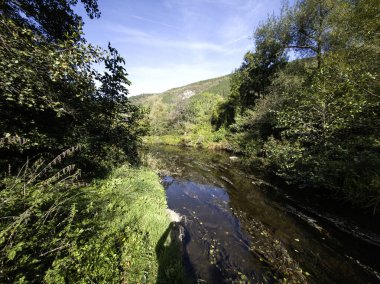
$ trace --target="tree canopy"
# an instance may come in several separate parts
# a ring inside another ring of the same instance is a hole
[[[73,11],[72,7],[78,3],[78,0],[21,0],[17,1],[11,0],[4,0],[0,7],[3,16],[12,20],[19,25],[22,25],[46,37],[47,39],[52,41],[65,39],[65,35],[75,33],[79,29],[83,19]],[[87,13],[90,18],[97,18],[101,15],[96,0],[81,0]]]
[[[128,91],[126,87],[129,83],[124,66],[124,60],[110,44],[107,50],[87,44],[83,36],[81,18],[73,12],[72,7],[78,1],[4,1],[0,18],[1,43],[0,48],[1,63],[0,72],[1,95],[0,99],[2,136],[6,139],[13,137],[21,137],[27,141],[24,145],[10,146],[2,150],[8,158],[18,156],[22,162],[26,157],[45,152],[52,153],[62,151],[80,143],[83,147],[81,163],[88,163],[106,168],[113,163],[127,158],[131,161],[136,158],[137,121],[140,116],[140,110],[129,103],[127,97]],[[96,1],[82,1],[88,14],[92,18],[100,15]],[[102,74],[92,67],[94,63],[103,64],[106,71]],[[117,159],[108,165],[103,161]],[[108,155],[114,155],[113,159],[103,159]]]
[[[72,10],[78,0],[5,0],[0,3],[0,196],[0,213],[2,220],[0,224],[0,283],[58,283],[83,281],[80,270],[88,277],[108,282],[120,279],[119,269],[108,269],[119,262],[121,241],[115,241],[115,234],[126,236],[129,231],[116,220],[105,208],[116,201],[99,188],[91,193],[83,185],[94,177],[99,178],[120,164],[134,163],[138,160],[137,145],[142,129],[139,123],[142,113],[140,109],[131,104],[127,96],[130,83],[123,58],[110,43],[106,49],[87,44],[82,31],[82,18]],[[100,14],[96,0],[81,0],[90,18],[98,18]],[[95,266],[87,264],[94,260],[89,256],[101,242],[103,258]],[[125,209],[117,213],[120,219],[134,215]],[[123,194],[122,202],[126,202],[128,194],[123,187]],[[102,233],[102,238],[95,237],[90,231]],[[130,203],[124,203],[120,208],[130,208]],[[93,66],[100,66],[106,71],[100,72]],[[110,225],[108,229],[104,228],[103,223]],[[103,217],[98,219],[100,211]]]
[[[217,127],[226,124],[233,131],[243,131],[241,146],[246,149],[246,155],[261,161],[290,182],[308,187],[325,188],[337,192],[340,197],[358,205],[369,207],[375,212],[380,201],[380,177],[377,170],[380,165],[379,143],[380,133],[378,63],[380,58],[379,47],[379,6],[373,0],[345,1],[311,0],[299,0],[291,7],[285,5],[279,17],[272,16],[254,32],[255,50],[247,53],[241,66],[232,77],[230,98],[219,107],[219,119]]]

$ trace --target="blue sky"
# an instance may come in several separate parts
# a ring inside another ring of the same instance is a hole
[[[129,78],[132,84],[129,88],[131,95],[161,92],[171,88],[188,84],[194,82],[229,74],[241,64],[244,54],[253,47],[252,34],[257,25],[266,19],[269,14],[279,13],[282,0],[98,0],[102,15],[100,19],[91,20],[84,16],[85,25],[84,31],[89,42],[106,47],[109,40],[115,46],[125,59]]]

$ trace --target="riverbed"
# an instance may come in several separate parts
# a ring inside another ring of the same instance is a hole
[[[380,225],[376,218],[362,217],[352,213],[348,214],[334,201],[315,197],[309,198],[304,189],[286,190],[262,173],[242,166],[238,157],[232,157],[226,153],[206,150],[168,146],[152,146],[144,155],[155,162],[155,166],[160,172],[167,197],[168,207],[182,215],[184,259],[188,276],[198,283],[276,283],[280,282],[297,283],[380,283]]]

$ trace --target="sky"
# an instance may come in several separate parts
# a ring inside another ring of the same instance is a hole
[[[126,68],[132,85],[128,88],[131,95],[136,95],[144,93],[156,93],[195,82],[229,74],[239,67],[246,52],[254,48],[252,37],[255,28],[267,18],[272,13],[279,14],[282,0],[98,0],[101,15],[100,19],[91,20],[83,15],[85,37],[91,43],[106,48],[109,41],[115,47],[126,60]],[[85,15],[82,9],[78,8],[78,14]]]

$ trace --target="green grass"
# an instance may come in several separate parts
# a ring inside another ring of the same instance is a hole
[[[84,190],[88,203],[83,212],[86,216],[76,227],[76,229],[88,232],[88,237],[83,233],[74,240],[66,256],[55,260],[52,267],[47,273],[44,280],[49,283],[181,283],[185,282],[181,258],[181,243],[174,240],[172,228],[166,209],[167,205],[164,190],[157,175],[148,169],[132,169],[125,166],[114,171],[107,179],[99,181]]]
[[[230,75],[198,82],[185,86],[169,90],[160,94],[135,96],[131,98],[132,103],[142,106],[150,110],[147,119],[147,123],[150,127],[149,132],[152,136],[143,138],[146,144],[156,144],[177,145],[215,149],[228,149],[228,144],[225,138],[225,131],[214,131],[211,122],[213,116],[220,103],[224,101],[229,94],[230,90]],[[185,99],[182,95],[190,90],[193,95]]]
[[[176,225],[172,223],[166,210],[167,206],[164,187],[160,184],[158,175],[151,170],[143,168],[133,168],[123,166],[113,171],[106,179],[95,181],[88,187],[67,188],[66,198],[60,201],[60,197],[55,197],[55,204],[65,204],[60,211],[45,210],[43,204],[37,212],[23,223],[24,229],[18,228],[19,238],[13,237],[14,242],[5,247],[7,254],[2,255],[0,261],[4,275],[0,275],[0,280],[17,283],[41,282],[50,283],[186,283],[182,261],[182,244],[177,238]],[[43,194],[48,188],[26,188],[32,194],[31,198],[39,193]],[[7,232],[7,223],[0,226],[0,237]],[[59,188],[55,185],[51,187],[52,193]],[[41,203],[38,199],[33,208]],[[2,242],[7,241],[3,237]],[[60,214],[67,216],[63,218]]]
[[[194,128],[184,134],[177,134],[177,133],[165,135],[155,135],[147,136],[143,138],[143,143],[148,145],[151,144],[157,144],[177,146],[195,147],[211,149],[218,150],[230,150],[230,145],[227,141],[225,137],[226,133],[225,129],[221,129],[217,131],[213,131],[211,125],[203,125],[194,125]]]

